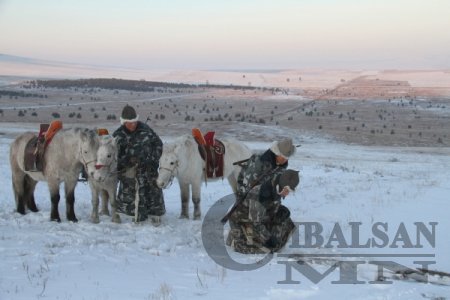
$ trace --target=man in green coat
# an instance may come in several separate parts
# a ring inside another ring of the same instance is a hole
[[[140,121],[138,115],[133,107],[126,105],[123,109],[122,114],[120,119],[121,125],[113,134],[117,141],[118,149],[119,190],[117,199],[119,211],[135,217],[135,222],[140,222],[150,218],[152,223],[156,226],[160,225],[161,221],[161,216],[165,214],[165,208],[164,199],[162,191],[156,184],[156,180],[158,176],[159,159],[162,153],[162,142],[159,136],[146,124]]]

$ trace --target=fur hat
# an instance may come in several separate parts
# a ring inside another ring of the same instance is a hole
[[[294,146],[291,138],[287,138],[277,142],[278,141],[273,142],[270,148],[270,149],[275,155],[280,156],[281,156],[287,159],[291,156],[296,152],[296,147]]]
[[[296,171],[291,169],[287,169],[280,175],[279,182],[279,188],[281,189],[287,186],[289,186],[290,189],[294,191],[297,186],[299,183],[299,171]]]
[[[121,124],[124,125],[126,121],[127,122],[137,122],[139,118],[139,115],[137,115],[135,109],[131,106],[127,105],[123,108],[122,113],[120,120]]]

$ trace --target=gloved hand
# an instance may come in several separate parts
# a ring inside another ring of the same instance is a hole
[[[135,156],[131,157],[130,156],[129,162],[131,165],[135,165],[139,163],[139,159],[138,161],[137,157],[133,157]]]

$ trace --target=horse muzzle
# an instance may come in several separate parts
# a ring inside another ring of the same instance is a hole
[[[157,180],[156,183],[159,188],[163,189],[167,186],[166,185],[163,181]]]

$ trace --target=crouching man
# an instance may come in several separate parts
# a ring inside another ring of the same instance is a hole
[[[299,182],[299,176],[297,171],[287,169],[288,158],[296,152],[291,139],[286,139],[279,142],[273,143],[271,148],[262,154],[256,154],[243,164],[238,180],[237,205],[229,219],[231,229],[227,239],[227,245],[232,247],[235,251],[243,253],[257,253],[276,252],[284,246],[296,227],[290,217],[290,212],[288,208],[281,204],[281,200],[296,188]]]

